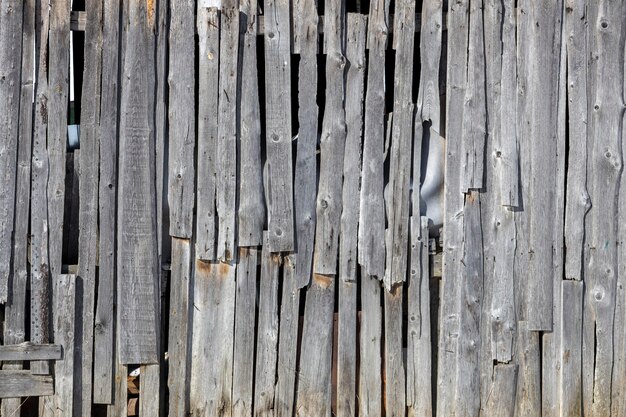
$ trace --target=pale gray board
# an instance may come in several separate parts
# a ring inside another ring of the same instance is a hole
[[[270,413],[274,405],[274,390],[276,378],[279,336],[279,296],[278,291],[280,266],[282,262],[281,254],[271,254],[269,244],[269,232],[264,232],[264,243],[261,258],[261,273],[259,285],[258,332],[256,347],[256,356],[254,398],[254,415],[264,415]]]
[[[360,181],[362,146],[363,122],[364,80],[366,66],[365,57],[365,47],[367,16],[350,12],[347,16],[347,26],[346,35],[347,39],[346,56],[348,66],[345,91],[346,95],[346,150],[344,154],[341,225],[339,247],[339,261],[338,276],[345,282],[355,282],[357,273],[357,259]]]
[[[63,356],[63,349],[61,344],[34,344],[30,342],[25,342],[14,345],[6,345],[0,346],[0,361],[19,361],[42,360],[60,360]]]
[[[381,416],[383,407],[382,398],[382,377],[381,346],[382,330],[381,285],[376,277],[368,276],[362,267],[360,284],[361,302],[361,309],[359,343],[359,360],[361,364],[367,364],[367,366],[359,366],[359,383],[357,396],[359,415],[365,417],[376,417]]]
[[[385,415],[401,417],[405,416],[406,406],[406,394],[405,390],[406,380],[403,353],[402,331],[403,321],[403,284],[396,285],[389,291],[383,291],[384,303],[384,348],[385,402]]]
[[[236,277],[236,268],[233,264],[216,262],[204,262],[196,260],[194,274],[193,314],[193,330],[191,356],[191,385],[186,392],[180,379],[172,378],[169,383],[179,385],[182,393],[190,393],[191,415],[205,416],[230,415],[232,407],[233,357],[235,323]]]
[[[363,154],[363,162],[361,176],[361,183],[358,240],[358,262],[365,270],[366,274],[382,279],[385,271],[385,224],[384,189],[384,158],[383,154],[384,144],[384,84],[385,52],[387,40],[389,0],[373,0],[370,10],[367,45],[369,49],[367,79],[367,91],[365,101],[365,112]]]
[[[460,186],[460,173],[462,149],[462,118],[467,70],[468,18],[468,0],[452,3],[448,16],[449,28],[447,42],[446,116],[446,161],[444,174],[447,179],[444,194],[443,239],[441,305],[441,316],[437,360],[438,360],[437,393],[436,410],[442,415],[448,415],[455,409],[456,359],[459,330],[458,290],[457,283],[464,272],[463,259],[463,209],[464,201]]]
[[[54,384],[53,377],[49,375],[33,375],[29,370],[0,370],[0,398],[32,397],[41,396],[48,396],[54,394]]]
[[[419,224],[416,217],[411,217],[411,235],[410,272],[407,289],[407,337],[406,382],[406,395],[407,415],[411,417],[428,416],[433,414],[432,359],[431,319],[430,312],[430,280],[429,257],[429,221],[427,217],[421,217]]]
[[[208,261],[215,259],[216,234],[216,208],[215,204],[217,156],[218,112],[219,35],[220,25],[218,9],[198,7],[197,19],[199,42],[199,64],[198,81],[199,85],[198,100],[198,150],[197,167],[199,180],[197,184],[197,215],[195,245],[195,255],[199,260]]]
[[[289,0],[268,0],[265,5],[265,14],[274,17],[268,21],[264,38],[265,42],[266,127],[266,147],[267,159],[266,164],[268,188],[265,192],[268,203],[268,216],[269,248],[272,252],[289,251],[295,250],[292,163],[291,93],[290,39]]]
[[[297,395],[296,404],[296,410],[299,415],[316,416],[330,416],[331,404],[331,390],[332,384],[331,371],[332,367],[333,325],[335,277],[331,276],[314,274],[310,286],[307,290],[302,334]]]
[[[47,140],[47,125],[48,121],[47,98],[49,92],[47,80],[48,76],[47,70],[48,50],[40,45],[47,45],[48,41],[49,19],[48,6],[38,5],[39,9],[36,13],[36,74],[37,80],[36,87],[31,176],[31,207],[30,230],[30,287],[31,291],[30,310],[30,340],[35,343],[47,343],[49,339],[49,317],[48,310],[50,301],[48,243],[47,188],[49,167],[46,148]],[[30,367],[35,373],[48,374],[48,362],[36,362]]]
[[[494,366],[493,375],[493,384],[489,388],[490,392],[489,399],[485,408],[485,415],[497,417],[513,417],[515,412],[516,394],[517,386],[518,366],[515,364],[498,364]],[[534,410],[535,414],[540,410]]]
[[[161,368],[159,364],[140,365],[139,392],[140,390],[139,403],[139,416],[159,416],[161,402],[159,397],[161,393],[160,391],[161,379]]]
[[[562,281],[561,320],[560,350],[558,359],[560,363],[560,374],[559,389],[561,409],[561,416],[582,416],[582,343],[583,299],[584,290],[582,281],[571,281]]]
[[[170,236],[182,238],[191,238],[193,231],[193,219],[195,195],[195,174],[194,170],[195,134],[195,78],[194,71],[195,49],[195,0],[183,0],[170,2],[169,53],[169,75],[168,79],[169,93],[168,119],[169,125],[168,138],[169,142],[168,181],[168,199],[170,214]],[[150,26],[154,26],[154,21],[150,21]]]
[[[468,71],[465,91],[464,106],[462,121],[463,130],[462,135],[462,168],[460,173],[461,191],[466,192],[473,189],[483,189],[487,114],[486,113],[484,34],[483,27],[483,0],[469,0],[470,4],[468,56],[467,65]]]
[[[107,406],[107,417],[127,417],[128,413],[127,408],[127,399],[128,391],[127,387],[128,381],[127,377],[128,375],[128,370],[127,366],[123,365],[117,359],[115,362],[115,368],[114,403]]]
[[[317,157],[318,125],[317,86],[317,32],[318,20],[315,1],[311,0],[294,1],[294,7],[298,7],[299,17],[293,19],[294,24],[299,28],[299,32],[294,32],[294,48],[298,38],[300,57],[298,80],[298,119],[299,127],[297,145],[294,186],[294,192],[296,240],[295,278],[298,288],[302,288],[308,285],[311,279],[316,219]]]
[[[236,284],[234,338],[232,402],[232,417],[251,417],[253,410],[253,394],[254,368],[255,336],[257,281],[257,259],[259,255],[259,249],[243,247],[239,249],[238,262],[236,269]]]
[[[540,333],[529,330],[525,321],[519,321],[517,327],[517,362],[519,366],[515,410],[515,416],[531,416],[536,414],[541,408],[541,380]]]
[[[341,216],[342,210],[342,181],[338,180],[343,172],[343,168],[346,134],[346,124],[344,104],[345,86],[345,67],[346,63],[344,39],[345,33],[344,16],[341,0],[325,0],[325,11],[327,18],[324,22],[324,46],[326,54],[326,84],[325,105],[320,142],[320,166],[316,213],[316,228],[314,254],[314,273],[336,275]]]
[[[159,275],[155,183],[155,132],[154,108],[155,66],[143,64],[155,61],[154,48],[156,39],[153,32],[154,22],[145,5],[138,4],[129,6],[129,18],[137,24],[127,26],[120,107],[119,181],[117,230],[118,236],[117,255],[117,308],[120,339],[118,353],[122,364],[145,364],[158,362]]]
[[[54,378],[55,394],[53,402],[56,417],[72,417],[72,412],[74,389],[74,350],[76,323],[76,275],[56,275],[53,282],[53,300],[54,316],[53,330],[55,343],[63,347],[63,358],[54,363]]]
[[[430,121],[432,130],[441,134],[441,110],[439,86],[439,76],[441,56],[443,23],[442,0],[427,0],[422,3],[422,13],[416,16],[415,29],[420,31],[420,70],[419,87],[416,108],[421,121]]]
[[[9,277],[11,273],[12,242],[13,238],[16,182],[17,170],[18,139],[20,115],[20,103],[22,48],[23,0],[3,0],[0,4],[0,18],[3,22],[0,26],[0,75],[3,81],[0,85],[0,145],[4,149],[0,156],[0,183],[2,187],[0,194],[0,303],[6,303],[9,296]]]
[[[390,165],[388,190],[391,201],[387,201],[388,224],[386,240],[386,266],[384,280],[386,290],[391,291],[394,285],[406,281],[409,245],[409,222],[412,154],[413,138],[414,106],[412,100],[414,52],[415,1],[403,0],[396,4],[394,47],[396,51],[394,86],[393,120],[391,131]]]
[[[237,168],[237,137],[238,133],[237,110],[240,94],[237,87],[239,46],[239,8],[237,0],[222,0],[220,16],[220,44],[218,121],[217,156],[216,196],[218,220],[217,259],[222,262],[230,262],[236,259],[236,224]]]
[[[100,121],[99,215],[98,272],[98,296],[96,304],[94,342],[94,352],[93,403],[111,404],[113,400],[115,356],[114,336],[115,326],[114,305],[115,301],[116,239],[116,217],[118,124],[119,75],[120,13],[120,2],[115,0],[107,0],[103,5],[103,55]]]
[[[296,267],[294,255],[287,255],[283,261],[282,296],[280,310],[277,373],[276,387],[274,393],[274,411],[276,417],[289,417],[293,416],[297,375],[297,355],[299,320],[300,289],[295,278]]]
[[[246,0],[241,2],[240,27],[245,28],[245,32],[241,38],[240,52],[241,60],[239,67],[242,93],[239,114],[239,169],[237,221],[238,246],[256,246],[262,244],[262,236],[266,215],[263,185],[261,147],[261,116],[260,109],[257,64],[257,22],[259,18],[257,0]]]
[[[169,328],[168,341],[168,376],[169,402],[168,415],[174,417],[186,417],[189,412],[189,385],[191,360],[189,358],[189,340],[191,333],[191,311],[189,303],[195,300],[190,300],[191,288],[192,277],[191,272],[191,242],[187,239],[172,238],[172,256],[170,294]]]
[[[349,281],[339,280],[337,284],[339,293],[337,344],[337,374],[336,415],[339,417],[348,417],[355,416],[357,404],[356,393],[357,367],[357,283]]]

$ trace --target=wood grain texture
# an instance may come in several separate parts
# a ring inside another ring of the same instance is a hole
[[[53,377],[48,375],[34,375],[26,370],[2,370],[0,373],[0,398],[11,398],[27,396],[49,396],[54,394],[54,384]]]
[[[56,344],[34,344],[30,342],[24,342],[24,343],[13,345],[6,345],[0,346],[0,361],[19,361],[42,360],[57,360],[62,359],[62,345]]]
[[[518,369],[517,365],[509,364],[499,364],[494,367],[493,385],[490,388],[489,400],[485,411],[486,415],[500,417],[513,417],[516,392]]]
[[[403,339],[402,335],[403,319],[403,285],[396,285],[389,291],[383,291],[384,305],[384,364],[385,386],[385,415],[401,417],[405,416],[406,406],[405,383],[406,383],[405,370],[403,356]]]
[[[541,407],[541,371],[540,340],[539,333],[528,329],[526,321],[519,321],[517,328],[517,342],[518,354],[517,359],[519,366],[518,370],[517,389],[515,409],[515,415],[522,416],[533,416]]]
[[[196,138],[195,129],[195,79],[194,66],[195,56],[194,39],[195,27],[194,22],[195,2],[191,0],[170,1],[169,51],[169,74],[168,78],[169,94],[168,118],[169,126],[168,138],[169,142],[168,181],[168,200],[170,212],[170,235],[181,238],[190,238],[192,234],[195,188],[194,155]],[[154,6],[153,2],[147,3]],[[151,20],[155,17],[152,13]],[[153,25],[154,21],[148,22]]]
[[[422,14],[416,16],[415,29],[420,31],[420,75],[416,110],[422,121],[430,121],[432,127],[436,132],[441,133],[441,109],[439,87],[439,79],[441,56],[443,21],[442,0],[427,0],[422,2]]]
[[[74,338],[76,322],[76,275],[59,275],[54,278],[53,285],[53,301],[54,315],[53,324],[54,340],[63,350],[63,356],[54,363],[54,375],[55,395],[53,400],[55,417],[72,416],[74,377]]]
[[[199,64],[198,81],[199,85],[198,100],[198,132],[197,157],[198,161],[197,201],[195,248],[196,257],[204,261],[215,260],[216,252],[216,188],[218,117],[218,103],[219,55],[220,51],[219,42],[220,23],[218,9],[199,7],[197,14],[197,24],[199,40],[199,51],[198,56]]]
[[[560,384],[560,416],[582,416],[582,343],[583,297],[584,291],[582,281],[562,281],[562,287],[561,315],[562,319],[561,334],[560,340],[561,342],[559,359],[561,363]]]
[[[266,158],[267,180],[266,199],[268,202],[268,226],[270,250],[274,252],[295,250],[293,194],[292,162],[291,92],[290,83],[291,72],[290,55],[290,39],[289,2],[285,0],[270,0],[265,5],[265,15],[272,17],[266,22],[266,28],[264,37],[265,59],[266,113]]]
[[[382,398],[382,361],[381,356],[382,342],[381,337],[382,329],[381,286],[376,277],[368,276],[362,267],[360,284],[361,307],[361,314],[359,340],[359,359],[361,364],[368,364],[368,366],[359,366],[358,377],[358,391],[357,395],[359,416],[381,416],[383,407]]]

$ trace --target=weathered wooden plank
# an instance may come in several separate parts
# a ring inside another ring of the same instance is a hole
[[[429,259],[428,218],[422,216],[418,224],[416,216],[411,218],[411,245],[410,272],[407,290],[407,341],[406,396],[407,414],[410,417],[433,415],[432,365],[431,344],[430,293],[429,280],[430,276]]]
[[[99,205],[98,284],[98,296],[96,307],[94,341],[94,376],[93,399],[94,403],[112,404],[113,399],[115,358],[114,331],[115,274],[116,266],[116,205],[117,183],[117,130],[119,89],[118,76],[120,35],[120,2],[109,0],[103,4],[103,55],[100,125],[99,194],[98,201]]]
[[[346,122],[344,105],[345,83],[345,16],[341,0],[325,0],[324,43],[326,55],[326,82],[325,107],[320,142],[320,167],[317,197],[315,246],[314,251],[314,272],[318,274],[326,274],[335,275],[337,271],[337,263],[340,223],[342,208],[342,181],[336,181],[343,171],[343,167],[346,135]]]
[[[414,48],[415,1],[403,0],[396,4],[394,47],[396,51],[396,56],[394,78],[394,89],[393,120],[391,136],[390,165],[388,191],[391,197],[387,207],[388,219],[386,258],[386,267],[384,280],[386,289],[391,291],[393,285],[405,281],[408,261],[409,223],[412,151],[413,139],[414,106],[412,100]]]
[[[493,385],[490,388],[489,400],[486,406],[485,415],[500,417],[513,417],[515,409],[518,366],[513,364],[499,364],[494,367]]]
[[[276,388],[274,394],[275,416],[280,417],[290,417],[294,415],[295,397],[297,370],[299,316],[300,292],[295,276],[296,270],[294,255],[289,255],[284,258],[283,264],[282,295],[280,311],[278,353]]]
[[[72,416],[73,399],[74,359],[74,338],[76,322],[75,314],[76,302],[76,275],[59,275],[54,278],[53,285],[53,303],[54,315],[53,324],[54,340],[58,347],[63,347],[63,357],[54,364],[54,384],[55,388],[54,405],[54,413],[55,417]]]
[[[582,351],[583,287],[582,281],[563,281],[562,286],[561,317],[562,317],[560,354],[561,370],[559,385],[560,385],[560,401],[561,407],[560,416],[582,416]]]
[[[218,116],[218,93],[219,49],[219,32],[220,26],[218,10],[214,8],[198,7],[197,19],[199,42],[199,64],[198,81],[199,85],[198,100],[198,152],[197,213],[195,254],[197,258],[206,261],[215,260],[216,222],[216,209],[215,204],[217,156]]]
[[[337,397],[336,415],[340,417],[355,416],[356,412],[357,348],[357,283],[340,279],[338,283],[339,299],[338,316],[337,365]]]
[[[20,118],[20,81],[22,57],[22,42],[23,0],[3,0],[0,4],[0,14],[2,21],[0,28],[0,76],[2,80],[0,84],[0,145],[4,151],[0,153],[0,182],[3,188],[0,197],[0,303],[6,303],[9,295],[9,276],[11,272],[12,243],[14,227],[15,194],[16,186],[19,122]]]
[[[518,334],[516,339],[517,353],[517,359],[519,367],[515,409],[515,415],[520,416],[529,417],[537,414],[541,407],[541,361],[539,341],[540,341],[539,333],[528,329],[526,321],[519,321],[517,327]]]
[[[257,261],[259,250],[255,248],[240,248],[236,270],[236,285],[234,337],[233,370],[232,405],[232,417],[251,417],[253,410],[253,392],[254,370],[255,331],[257,284]]]
[[[331,404],[331,390],[332,382],[331,378],[332,360],[335,276],[314,274],[310,286],[307,290],[305,306],[299,369],[298,389],[296,404],[296,416],[330,416]]]
[[[422,121],[430,121],[432,127],[437,133],[441,132],[440,112],[439,75],[440,67],[443,25],[442,0],[424,0],[422,4],[422,13],[416,16],[415,29],[420,31],[420,73],[418,94],[416,107]]]
[[[127,42],[125,50],[120,109],[120,123],[118,207],[117,229],[118,237],[118,281],[118,321],[120,336],[119,355],[122,364],[158,363],[159,268],[158,260],[155,182],[155,140],[154,99],[155,77],[154,66],[144,64],[154,62],[154,21],[151,16],[155,11],[144,5],[130,4],[129,9],[129,19],[136,23],[127,26]]]
[[[403,360],[402,331],[403,319],[403,289],[402,285],[395,285],[391,291],[383,291],[384,303],[384,330],[385,334],[384,341],[385,395],[385,416],[391,416],[404,417],[406,409],[405,382],[405,372]]]
[[[239,47],[239,0],[222,0],[220,18],[220,45],[218,120],[216,193],[218,221],[217,259],[223,262],[231,262],[237,254],[236,249],[236,235],[235,224],[236,212],[235,208],[237,188],[237,106],[232,103],[239,103],[237,83]]]
[[[42,360],[57,360],[62,358],[62,346],[58,344],[34,344],[30,342],[25,342],[20,344],[10,345],[6,345],[0,346],[0,361],[19,361]]]
[[[266,194],[268,205],[268,221],[270,250],[273,252],[294,250],[294,231],[292,162],[291,97],[290,76],[291,72],[290,57],[290,39],[289,2],[285,0],[271,0],[265,3],[265,15],[273,17],[266,22],[266,29],[264,37],[265,53],[266,118],[266,143],[268,188]]]
[[[360,284],[361,306],[361,313],[359,343],[359,359],[361,364],[367,364],[367,366],[359,366],[359,382],[357,399],[359,416],[382,416],[382,370],[381,353],[382,319],[381,298],[380,294],[381,286],[376,277],[368,276],[362,267]]]
[[[191,325],[190,321],[191,315],[190,301],[195,304],[195,300],[190,300],[190,293],[196,296],[196,291],[191,293],[191,245],[189,240],[185,239],[172,238],[172,254],[170,296],[169,328],[168,339],[168,376],[169,402],[168,415],[174,417],[186,417],[189,412],[189,385],[191,360],[189,360],[189,343]]]
[[[48,44],[49,10],[47,6],[39,4],[36,11],[36,75],[37,79],[36,90],[31,175],[31,188],[30,263],[31,267],[30,284],[31,293],[30,308],[30,317],[31,321],[30,340],[34,343],[47,343],[49,339],[49,319],[48,308],[50,299],[48,237],[47,196],[47,185],[49,174],[49,165],[47,155],[47,149],[48,97],[49,93],[48,82],[48,49],[44,46]],[[34,373],[46,374],[48,370],[48,362],[35,362],[31,368]]]
[[[383,182],[384,172],[384,120],[385,50],[387,41],[389,0],[371,0],[367,46],[369,48],[367,80],[367,92],[365,102],[365,121],[361,183],[358,240],[358,260],[360,265],[364,267],[366,274],[382,279],[384,275],[385,245],[385,215]]]
[[[0,398],[9,398],[31,396],[48,396],[54,394],[54,384],[53,377],[48,375],[33,375],[29,370],[2,370],[0,373]]]
[[[256,246],[261,244],[266,211],[264,202],[261,151],[261,116],[260,111],[257,63],[257,41],[256,37],[258,16],[256,0],[243,0],[240,5],[240,27],[245,27],[245,32],[241,40],[240,51],[241,61],[240,68],[241,90],[246,92],[241,97],[239,121],[240,128],[239,147],[239,168],[240,176],[238,184],[238,207],[237,216],[238,246]]]
[[[297,145],[294,187],[295,220],[296,234],[296,256],[295,263],[297,284],[299,288],[307,286],[310,282],[312,269],[316,218],[316,198],[317,180],[316,155],[318,136],[318,108],[316,100],[317,94],[317,47],[318,35],[317,31],[318,19],[315,1],[310,0],[294,1],[294,8],[298,7],[300,14],[299,18],[294,18],[294,30],[299,28],[300,32],[294,32],[294,46],[299,45],[300,57],[298,79],[298,119],[299,127]]]
[[[531,330],[552,330],[553,300],[553,283],[555,275],[553,265],[553,250],[545,250],[554,245],[555,237],[556,201],[554,192],[557,188],[557,160],[565,155],[557,155],[557,105],[559,97],[558,86],[564,74],[560,74],[561,39],[561,20],[562,2],[543,1],[522,5],[533,23],[526,39],[517,41],[528,43],[528,53],[523,64],[527,65],[528,82],[526,94],[528,94],[527,105],[524,110],[531,121],[528,133],[530,140],[531,172],[529,183],[529,197],[526,202],[531,213],[530,226],[530,256],[527,308],[527,317],[528,325]]]
[[[169,51],[169,75],[168,79],[169,93],[168,119],[169,125],[168,138],[169,142],[168,185],[168,198],[170,213],[170,235],[181,238],[190,238],[192,234],[195,193],[194,187],[195,177],[194,167],[195,135],[195,77],[194,68],[195,56],[194,25],[195,1],[191,0],[170,2]],[[154,25],[154,15],[150,15],[150,25]]]
[[[343,186],[339,257],[339,277],[345,282],[355,282],[357,271],[357,257],[358,235],[360,171],[362,148],[363,117],[364,81],[366,63],[365,62],[365,43],[367,19],[364,15],[350,13],[347,17],[347,36],[346,58],[348,62],[348,70],[346,76],[346,98],[345,102],[346,120],[346,140],[343,170]]]
[[[127,394],[128,390],[127,383],[128,370],[127,366],[123,365],[116,359],[115,364],[114,393],[113,404],[108,406],[107,407],[107,417],[128,417],[127,402]],[[117,340],[117,333],[116,338]]]
[[[261,274],[259,288],[258,333],[256,349],[255,384],[254,411],[255,416],[271,415],[274,403],[274,389],[276,381],[279,334],[279,302],[278,285],[281,260],[281,255],[270,253],[269,238],[270,232],[264,232],[264,243],[261,258]]]
[[[144,416],[159,416],[160,403],[159,399],[160,389],[160,368],[159,364],[150,364],[148,365],[141,365],[140,370],[140,381],[139,411],[139,415]]]
[[[461,189],[464,193],[474,189],[483,189],[486,130],[485,72],[484,36],[482,8],[483,0],[470,0],[467,68],[468,70],[465,92],[463,116],[462,153]]]

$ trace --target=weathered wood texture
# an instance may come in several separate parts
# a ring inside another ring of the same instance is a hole
[[[29,396],[42,396],[54,394],[54,384],[52,376],[40,375],[34,375],[27,371],[20,370],[8,371],[3,371],[0,371],[0,398],[7,398]]]

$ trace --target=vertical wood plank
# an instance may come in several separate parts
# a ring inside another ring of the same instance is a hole
[[[430,121],[432,127],[437,133],[441,133],[441,111],[439,87],[439,78],[441,55],[443,24],[442,0],[426,0],[422,2],[421,18],[419,30],[420,32],[420,76],[417,103],[416,107],[422,121]]]
[[[76,275],[57,275],[53,282],[53,296],[54,322],[53,327],[55,343],[63,346],[63,358],[55,362],[54,381],[55,385],[54,406],[54,417],[72,417],[73,397],[74,359],[75,309],[76,303]]]
[[[273,252],[294,250],[294,231],[292,162],[291,115],[291,86],[289,0],[269,0],[265,5],[265,15],[271,17],[265,20],[264,42],[265,48],[266,121],[266,142],[268,187],[266,194],[268,205],[269,248]]]
[[[367,364],[367,366],[359,366],[358,408],[360,416],[374,417],[382,415],[382,364],[381,353],[382,321],[381,298],[380,293],[381,287],[376,277],[368,276],[363,267],[361,274],[360,288],[361,302],[361,315],[359,341],[359,359],[361,364]]]
[[[169,93],[168,119],[169,127],[168,199],[170,212],[170,235],[181,238],[190,238],[192,234],[195,193],[194,186],[195,174],[194,170],[195,132],[195,74],[194,70],[195,54],[195,24],[194,20],[195,0],[171,1],[170,6],[169,50],[169,75],[168,79]],[[154,15],[150,15],[150,20],[154,20]]]
[[[403,318],[403,285],[395,285],[391,291],[384,290],[384,335],[385,399],[385,416],[404,417],[406,408],[405,385],[405,372],[403,360],[402,332]]]
[[[517,352],[517,359],[519,366],[515,410],[515,416],[534,416],[541,408],[541,362],[539,341],[540,341],[539,333],[534,331],[530,331],[525,321],[518,321]]]
[[[216,209],[215,202],[217,157],[218,109],[219,47],[219,32],[220,28],[219,11],[215,8],[207,8],[199,6],[197,14],[197,22],[199,41],[199,66],[198,81],[199,85],[198,100],[198,152],[197,213],[195,251],[197,258],[204,261],[215,260],[216,224]]]
[[[297,145],[294,187],[295,220],[296,234],[296,279],[298,287],[301,288],[309,284],[311,278],[316,219],[317,158],[316,154],[318,137],[318,108],[316,100],[317,94],[317,63],[318,19],[315,1],[309,0],[294,1],[294,24],[301,32],[294,32],[294,49],[298,38],[300,57],[298,79],[298,119],[299,127]],[[301,15],[295,19],[297,6]]]
[[[570,416],[582,416],[582,351],[583,287],[582,281],[562,281],[562,288],[561,315],[562,319],[561,334],[561,342],[559,359],[561,363],[559,387],[560,391],[560,413],[561,417]]]
[[[516,387],[517,383],[518,366],[513,364],[499,364],[494,367],[493,385],[490,388],[489,400],[486,406],[485,415],[500,417],[513,417],[515,408]]]
[[[160,369],[158,364],[152,364],[148,365],[141,365],[140,370],[140,381],[139,410],[139,415],[144,416],[159,416],[160,400],[159,402]]]

